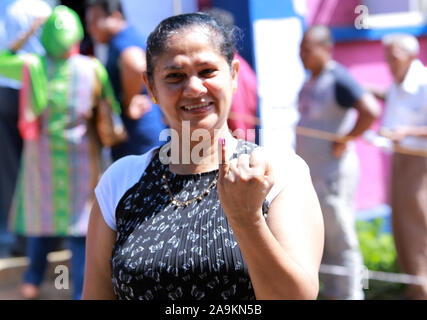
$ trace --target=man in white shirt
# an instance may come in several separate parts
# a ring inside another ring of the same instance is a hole
[[[391,139],[396,144],[396,150],[401,149],[427,151],[427,69],[418,58],[419,46],[417,39],[411,35],[399,34],[394,34],[385,37],[383,41],[387,62],[394,81],[386,96],[385,109],[381,131],[383,135]],[[400,266],[403,272],[427,278],[427,157],[403,154],[398,152],[393,155],[391,178],[391,200],[393,233]],[[424,285],[408,286],[407,298],[416,299],[427,299],[427,281]]]
[[[2,155],[0,158],[0,247],[3,252],[14,239],[7,232],[7,221],[10,204],[14,190],[19,167],[22,145],[22,141],[17,128],[18,110],[18,100],[20,85],[17,81],[0,76],[0,143]],[[0,4],[0,50],[9,48],[12,42],[25,32],[31,28],[32,24],[35,19],[49,16],[51,12],[51,8],[45,1],[39,0],[2,0]],[[30,53],[45,54],[37,34],[27,40],[19,53]],[[23,248],[20,248],[15,242],[15,254],[23,254]]]

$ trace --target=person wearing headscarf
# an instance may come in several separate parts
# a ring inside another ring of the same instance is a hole
[[[52,249],[55,237],[67,237],[70,243],[72,253],[71,264],[74,294],[73,298],[79,299],[82,289],[85,251],[85,238],[93,196],[92,190],[101,173],[101,137],[94,122],[101,112],[99,105],[104,105],[110,114],[121,113],[106,71],[98,59],[78,54],[79,43],[83,37],[83,28],[78,16],[74,11],[64,6],[56,6],[47,20],[37,20],[25,36],[18,39],[6,50],[0,52],[0,74],[23,82],[20,94],[18,127],[24,140],[23,152],[19,176],[13,199],[10,218],[10,230],[17,234],[28,236],[27,251],[29,263],[19,292],[26,298],[36,298],[39,294],[39,289],[47,265],[46,256]],[[17,50],[35,30],[42,25],[41,41],[46,51],[46,55],[28,54],[16,54]]]

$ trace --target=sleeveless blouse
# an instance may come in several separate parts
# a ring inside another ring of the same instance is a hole
[[[118,299],[161,300],[242,299],[255,299],[254,293],[246,264],[232,230],[221,207],[216,186],[205,196],[200,201],[196,201],[186,207],[177,207],[171,203],[168,192],[163,188],[162,175],[166,175],[168,185],[173,195],[182,202],[196,197],[204,191],[218,175],[218,170],[198,174],[180,175],[170,172],[168,166],[160,160],[159,153],[155,152],[151,161],[137,183],[125,192],[115,210],[116,219],[117,237],[112,253],[111,264],[113,289]],[[250,153],[257,146],[239,139],[233,158],[243,153]],[[265,201],[263,207],[264,214],[269,209]]]

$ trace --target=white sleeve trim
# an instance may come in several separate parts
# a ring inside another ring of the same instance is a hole
[[[274,178],[274,184],[272,188],[265,199],[269,207],[272,202],[287,186],[292,185],[294,181],[297,181],[301,179],[301,177],[305,176],[309,170],[307,163],[291,149],[287,155],[287,156],[278,161],[278,159],[272,159],[272,163]]]
[[[103,174],[95,189],[95,194],[103,217],[105,222],[113,231],[117,231],[115,214],[117,206],[123,196],[130,188],[136,184],[152,159],[153,151],[158,147],[156,147],[141,156],[126,156],[113,163]],[[266,198],[269,207],[272,202],[285,188],[305,175],[305,171],[309,171],[308,164],[292,150],[290,150],[289,155],[279,161],[272,159],[273,170],[274,174],[274,184]]]
[[[105,222],[113,231],[117,231],[115,214],[117,206],[123,196],[130,188],[136,184],[152,159],[153,151],[157,148],[157,146],[144,154],[139,156],[127,156],[120,159],[113,163],[103,174],[95,189],[95,195]]]

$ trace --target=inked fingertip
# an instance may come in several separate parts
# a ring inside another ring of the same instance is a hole
[[[225,146],[225,138],[219,138],[218,140],[220,145],[223,146]]]

